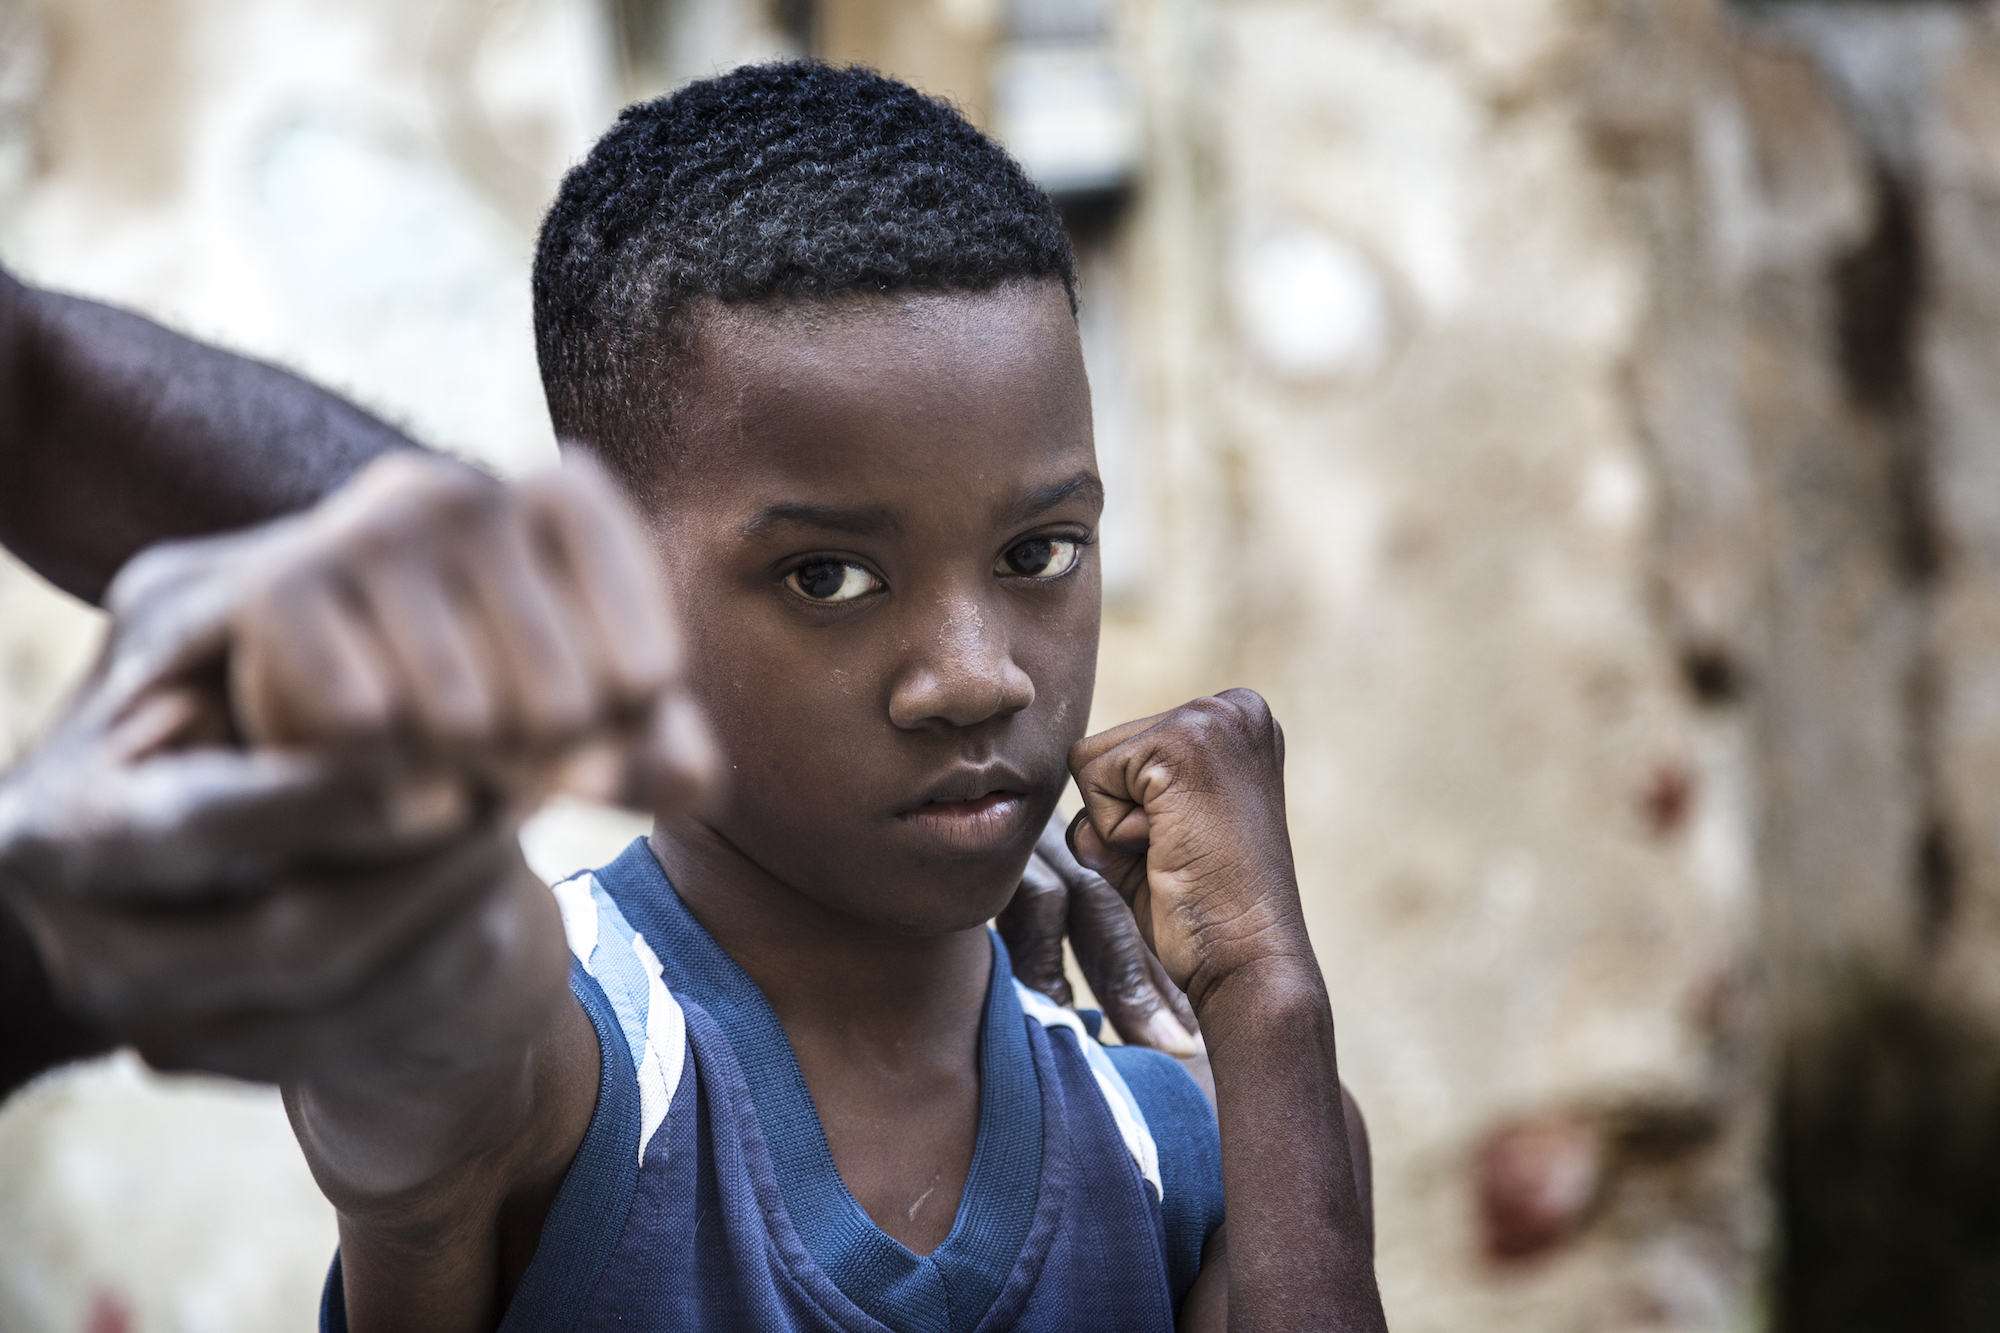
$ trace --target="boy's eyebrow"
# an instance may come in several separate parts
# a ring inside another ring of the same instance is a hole
[[[777,527],[790,525],[828,529],[862,535],[881,535],[895,530],[899,525],[892,512],[882,507],[845,507],[797,502],[782,502],[766,506],[746,523],[743,530],[745,536],[757,536]]]
[[[844,507],[801,502],[782,502],[766,506],[745,523],[743,532],[746,537],[759,536],[775,528],[786,526],[810,527],[868,536],[892,533],[901,525],[892,511],[882,507]],[[1011,518],[1016,522],[1032,519],[1075,497],[1102,499],[1104,488],[1096,474],[1082,470],[1065,481],[1029,492],[1015,507]]]
[[[1035,490],[1024,497],[1016,508],[1015,517],[1018,522],[1037,517],[1074,497],[1103,499],[1104,488],[1099,478],[1088,470],[1079,472],[1064,482]]]

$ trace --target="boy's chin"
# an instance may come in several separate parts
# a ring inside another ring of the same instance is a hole
[[[974,883],[963,877],[949,884],[927,884],[897,895],[893,901],[872,900],[850,903],[849,912],[887,933],[916,938],[947,936],[983,927],[1010,903],[1018,887],[1020,876],[1018,869],[1002,883],[982,875]]]

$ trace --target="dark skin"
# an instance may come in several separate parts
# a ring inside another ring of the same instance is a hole
[[[0,543],[53,583],[85,601],[99,603],[115,574],[140,550],[163,541],[233,530],[307,508],[383,453],[419,447],[402,434],[349,402],[279,369],[189,340],[137,315],[105,305],[30,287],[0,270]]]
[[[922,1253],[949,1232],[971,1157],[978,1117],[977,1020],[991,970],[983,923],[1008,903],[1064,782],[1074,771],[1094,822],[1078,849],[1132,905],[1172,979],[1184,986],[1212,1046],[1227,1199],[1239,1262],[1220,1233],[1184,1310],[1183,1328],[1382,1328],[1366,1219],[1344,1116],[1324,986],[1306,942],[1284,827],[1280,740],[1254,696],[1208,700],[1085,742],[1099,613],[1092,537],[1099,507],[1081,354],[1060,287],[1027,283],[991,292],[703,312],[682,394],[684,446],[649,517],[688,621],[687,677],[731,766],[721,804],[660,819],[652,846],[699,920],[762,988],[792,1040],[843,1179],[877,1226]],[[357,1330],[491,1328],[588,1119],[596,1047],[574,1001],[563,994],[534,1028],[462,1078],[352,1073],[295,1080],[286,1092],[307,1158],[340,1212],[350,1322]],[[444,1125],[449,1133],[410,1135],[410,1123]]]
[[[608,482],[576,471],[509,488],[460,466],[400,453],[306,516],[214,544],[149,552],[113,586],[113,642],[89,685],[25,769],[0,785],[0,892],[31,931],[65,1005],[163,1067],[203,1069],[266,1081],[327,1074],[392,1076],[412,1065],[455,1076],[511,1058],[562,989],[568,964],[548,893],[521,863],[514,825],[582,759],[665,808],[694,798],[714,760],[682,689],[671,612],[635,521]],[[380,650],[412,646],[400,628],[410,606],[428,607],[424,629],[467,650],[466,674]],[[628,607],[615,627],[591,610],[607,594]],[[471,566],[509,573],[493,591],[464,576]],[[288,743],[302,727],[325,739],[313,748]]]
[[[1212,1320],[1218,1299],[1209,1278],[1223,1271],[1229,1329],[1316,1327],[1385,1330],[1373,1269],[1372,1226],[1342,1110],[1332,1020],[1326,990],[1305,930],[1284,816],[1282,732],[1258,695],[1237,689],[1079,741],[1069,757],[1085,806],[1070,835],[1080,861],[1101,873],[1126,899],[1171,979],[1185,991],[1211,1044],[1228,1222],[1209,1255],[1182,1319]]]
[[[310,505],[382,453],[418,447],[392,428],[352,405],[280,370],[188,340],[129,312],[24,285],[0,269],[0,543],[48,580],[86,601],[99,604],[114,575],[140,550],[172,537],[210,534],[265,521]],[[108,1035],[55,1000],[39,953],[14,915],[0,902],[0,1096],[47,1068],[110,1048]],[[290,796],[266,792],[274,807]]]
[[[580,697],[574,678],[550,697],[569,697],[570,721],[514,717],[507,674],[484,686],[449,641],[431,671],[390,679],[377,703],[410,690],[391,712],[331,708],[370,674],[314,670],[343,658],[304,624],[312,598],[258,596],[287,572],[309,584],[334,567],[362,576],[415,620],[450,621],[410,602],[432,585],[408,569],[449,555],[408,541],[390,557],[367,525],[315,526],[158,550],[120,582],[113,635],[91,685],[40,751],[0,777],[0,1096],[51,1066],[133,1042],[159,1063],[275,1078],[310,1067],[318,1052],[364,1047],[394,1025],[395,1002],[425,994],[413,933],[436,928],[422,911],[379,912],[371,903],[422,900],[412,887],[445,881],[480,848],[451,848],[441,830],[391,827],[398,804],[350,770],[334,774],[213,749],[231,730],[222,680],[284,681],[311,706],[289,722],[256,697],[237,698],[247,729],[277,741],[399,749],[407,762],[463,764],[467,738],[505,721],[569,743]],[[142,547],[271,520],[315,504],[375,458],[422,448],[370,414],[289,373],[180,336],[132,313],[23,285],[0,270],[0,540],[46,578],[94,603]],[[1096,911],[1074,914],[1087,975],[1114,1023],[1132,1039],[1184,1054],[1190,1037],[1128,916]],[[1060,873],[1038,860],[1031,869],[1037,913],[1009,912],[1023,979],[1068,1000],[1059,966],[1068,895],[1099,904],[1109,890],[1071,862]],[[441,465],[423,475],[407,472],[376,502],[385,526],[451,533],[454,514],[496,492],[491,482]],[[576,786],[575,774],[543,774],[533,745],[487,749],[488,778],[529,801],[537,783]],[[134,721],[155,726],[159,692],[206,716],[211,735],[134,740]],[[209,992],[225,981],[263,997],[269,1031],[214,1022]],[[220,908],[160,918],[154,897],[186,903],[223,888],[239,895],[254,882],[262,892]],[[630,720],[636,691],[628,671],[583,730]],[[532,637],[540,613],[521,605],[495,612],[486,630]],[[386,630],[385,652],[440,648],[419,627]],[[571,589],[630,602],[613,569]],[[240,655],[297,654],[297,671],[246,669]],[[397,955],[413,966],[395,985],[379,977],[374,961]],[[601,788],[595,794],[645,803],[668,793]],[[535,585],[517,560],[495,589]],[[601,504],[549,486],[539,503]],[[306,947],[309,938],[352,938],[348,951]],[[328,1000],[371,986],[373,1002]],[[303,1011],[317,1015],[305,1031],[285,1026]],[[33,899],[34,938],[17,918]],[[644,619],[619,611],[626,636]]]

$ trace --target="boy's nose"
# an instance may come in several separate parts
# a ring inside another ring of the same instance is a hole
[[[922,630],[889,698],[891,721],[900,728],[915,729],[938,721],[963,728],[1026,709],[1035,700],[1034,682],[1012,658],[1004,628],[969,601],[942,607],[943,614]]]

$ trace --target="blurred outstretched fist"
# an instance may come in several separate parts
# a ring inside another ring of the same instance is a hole
[[[529,806],[557,787],[655,812],[684,808],[705,795],[719,766],[699,713],[684,687],[678,631],[656,556],[629,504],[597,468],[580,462],[512,486],[434,458],[405,453],[381,460],[297,525],[232,619],[228,698],[246,742],[275,748],[322,747],[360,762],[382,758],[411,773],[450,773],[470,783],[472,797]]]

